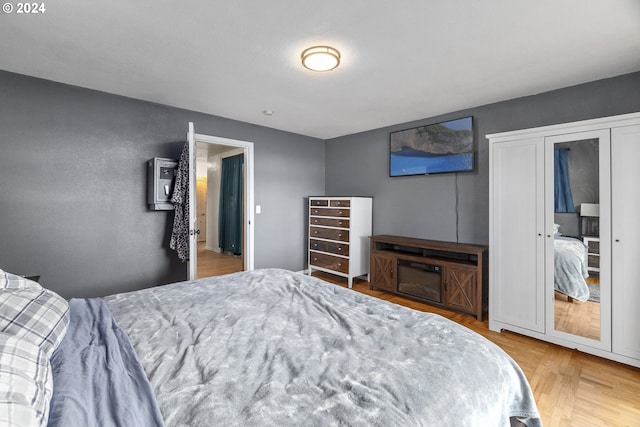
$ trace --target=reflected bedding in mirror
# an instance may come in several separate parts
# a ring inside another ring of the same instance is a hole
[[[589,300],[589,288],[585,280],[589,276],[587,269],[587,248],[581,240],[560,235],[556,235],[554,239],[554,286],[555,290],[576,300],[583,302]]]

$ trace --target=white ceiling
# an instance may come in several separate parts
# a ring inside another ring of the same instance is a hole
[[[44,14],[35,15],[0,13],[0,69],[229,118],[325,139],[410,121],[640,70],[640,0],[401,0],[397,1],[363,0],[269,1],[223,0],[55,0],[46,2]],[[335,71],[316,74],[300,66],[300,51],[316,44],[328,44],[340,50],[343,62]],[[275,112],[270,116],[263,114],[264,109]]]

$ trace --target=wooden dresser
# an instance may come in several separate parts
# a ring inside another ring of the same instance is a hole
[[[309,236],[308,269],[310,275],[315,269],[348,278],[348,288],[352,288],[353,278],[369,274],[369,237],[372,233],[372,197],[324,197],[309,197]]]

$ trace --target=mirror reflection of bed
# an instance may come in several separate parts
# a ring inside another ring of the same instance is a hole
[[[597,213],[592,212],[599,202],[599,141],[594,139],[555,143],[554,204],[554,320],[555,330],[595,340],[601,340],[601,314],[599,268],[594,268],[593,263],[597,261],[588,245],[592,242],[599,242],[597,223]]]

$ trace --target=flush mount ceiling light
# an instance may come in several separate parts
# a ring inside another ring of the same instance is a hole
[[[333,70],[340,64],[340,54],[337,49],[327,46],[314,46],[304,50],[301,55],[302,65],[309,70],[321,72]]]

